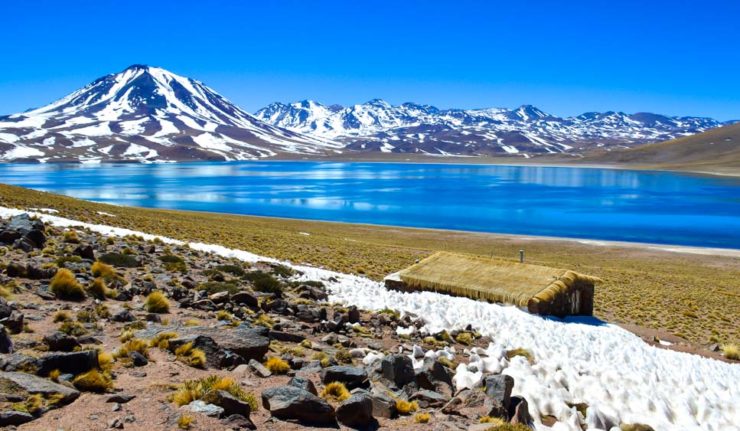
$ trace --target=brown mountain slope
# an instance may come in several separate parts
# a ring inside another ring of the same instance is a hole
[[[698,134],[658,143],[645,145],[628,149],[589,155],[583,158],[581,162],[627,165],[639,167],[674,170],[682,170],[698,172],[706,172],[729,175],[740,175],[740,122],[732,125],[722,127]]]

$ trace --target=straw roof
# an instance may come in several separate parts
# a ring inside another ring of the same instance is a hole
[[[477,256],[438,252],[398,273],[398,278],[411,289],[426,290],[449,293],[456,295],[514,304],[522,307],[527,306],[530,300],[548,302],[559,293],[563,292],[580,283],[594,284],[598,279],[568,270]]]

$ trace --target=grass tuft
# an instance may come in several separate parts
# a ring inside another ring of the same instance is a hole
[[[339,402],[345,401],[346,399],[350,398],[351,394],[344,384],[340,382],[329,382],[325,387],[320,394],[320,396],[328,401]]]
[[[251,393],[244,391],[231,377],[222,377],[214,375],[198,379],[185,381],[172,396],[172,400],[176,405],[181,406],[186,405],[195,400],[204,400],[206,403],[218,390],[223,390],[229,393],[238,399],[249,404],[252,411],[257,411],[259,407],[256,397]]]
[[[421,423],[425,424],[429,422],[431,418],[431,414],[427,413],[417,413],[414,418],[414,422],[417,423]]]
[[[267,359],[264,365],[268,369],[274,374],[287,374],[291,369],[289,364],[284,360],[278,357],[271,357]]]
[[[74,378],[72,383],[78,390],[99,393],[103,393],[112,390],[113,386],[112,380],[110,376],[95,369],[94,369],[82,374],[81,374]]]
[[[417,402],[415,401],[410,402],[405,400],[400,399],[396,401],[396,409],[398,413],[403,415],[407,415],[418,410],[419,407]]]
[[[148,295],[145,301],[145,308],[148,312],[155,313],[169,313],[169,301],[163,293],[159,291],[154,291]]]
[[[65,268],[60,268],[51,280],[50,285],[50,291],[59,299],[79,301],[85,299],[85,293],[84,289],[77,280],[74,274],[69,270]]]
[[[740,360],[740,347],[735,344],[724,344],[721,349],[725,358],[733,360]]]

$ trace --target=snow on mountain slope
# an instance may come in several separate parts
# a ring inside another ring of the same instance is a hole
[[[342,146],[322,138],[314,138],[262,122],[233,104],[200,82],[177,75],[160,68],[141,65],[134,65],[119,73],[105,76],[55,102],[40,108],[0,118],[0,159],[34,158],[42,161],[71,160],[89,161],[114,160],[160,161],[167,160],[208,159],[238,160],[270,156],[280,153],[316,154],[331,150],[337,150]]]
[[[383,100],[375,99],[363,104],[345,107],[323,105],[314,101],[305,101],[288,104],[274,103],[258,111],[256,117],[270,124],[306,134],[341,141],[351,150],[406,153],[453,154],[468,155],[513,154],[526,157],[537,154],[585,151],[595,147],[624,147],[665,140],[701,132],[722,125],[713,119],[696,117],[670,117],[647,113],[627,114],[619,112],[587,113],[575,117],[561,118],[546,113],[531,105],[525,105],[512,110],[502,108],[441,110],[432,106],[409,103],[393,106]]]

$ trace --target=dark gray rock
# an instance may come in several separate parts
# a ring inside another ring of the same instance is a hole
[[[241,305],[245,305],[251,307],[258,307],[259,303],[257,297],[249,292],[245,291],[241,291],[235,293],[231,295],[230,300],[231,303]]]
[[[266,368],[263,364],[253,359],[248,361],[248,366],[253,373],[260,377],[265,378],[270,377],[272,374],[270,370]]]
[[[508,418],[509,414],[511,393],[514,385],[514,380],[511,376],[505,375],[491,375],[484,378],[484,384],[485,392],[488,398],[484,404],[489,411],[488,416]]]
[[[444,406],[450,399],[450,398],[442,394],[429,390],[424,389],[419,391],[412,394],[409,400],[413,401],[417,401],[421,408],[427,408],[429,407],[436,408]]]
[[[415,378],[417,385],[421,388],[441,392],[449,392],[452,387],[452,376],[449,370],[436,360],[432,358],[425,358],[422,367],[416,375]],[[443,384],[447,388],[440,388]]]
[[[6,354],[13,353],[13,344],[12,340],[4,326],[0,326],[0,354]]]
[[[35,372],[39,366],[39,361],[37,358],[21,353],[12,353],[0,356],[0,368],[4,371],[22,371]]]
[[[342,424],[349,427],[365,429],[375,422],[373,415],[373,404],[370,396],[365,393],[359,393],[353,395],[339,405],[336,411],[336,419]]]
[[[132,361],[133,366],[136,367],[146,366],[149,362],[147,358],[143,355],[136,351],[134,351],[129,353],[129,357]]]
[[[232,414],[222,420],[221,423],[229,429],[233,430],[237,430],[246,429],[253,430],[257,429],[255,424],[247,417],[237,414]]]
[[[208,401],[224,409],[224,415],[229,416],[235,414],[241,415],[248,418],[251,412],[251,408],[248,403],[242,401],[225,391],[221,390],[216,392],[209,397]]]
[[[216,368],[220,368],[222,365],[223,351],[211,337],[200,335],[187,335],[189,336],[180,337],[169,340],[169,350],[174,352],[183,345],[191,343],[193,347],[202,350],[206,356],[206,363],[209,367]]]
[[[55,394],[59,394],[62,396],[59,402],[62,406],[73,401],[79,397],[79,391],[70,387],[55,383],[47,379],[30,374],[19,372],[0,372],[0,387],[6,388],[11,387],[28,394],[40,394],[47,398]]]
[[[349,323],[356,323],[360,321],[360,317],[361,317],[360,313],[356,306],[350,306],[348,312],[348,317]]]
[[[528,404],[526,400],[522,397],[515,396],[511,398],[509,409],[510,422],[513,424],[521,424],[526,425],[531,427],[533,423],[533,419],[529,412],[528,408]]]
[[[112,315],[111,320],[115,322],[122,322],[122,323],[135,321],[136,319],[132,313],[127,309],[124,309]]]
[[[10,317],[10,316],[14,310],[11,306],[4,298],[0,297],[0,319],[4,319]]]
[[[95,260],[95,256],[93,246],[89,245],[79,245],[74,249],[73,253],[81,258],[93,261]]]
[[[298,343],[302,342],[306,337],[297,332],[289,332],[273,330],[270,330],[268,334],[269,338],[280,341]]]
[[[10,315],[6,318],[1,320],[1,323],[12,333],[17,334],[22,332],[24,324],[24,315],[17,310],[13,310]]]
[[[368,377],[367,373],[363,368],[350,366],[331,366],[322,370],[320,374],[322,383],[327,384],[333,382],[341,382],[349,389],[368,386]]]
[[[397,388],[401,388],[407,384],[415,380],[415,375],[412,362],[410,358],[404,355],[399,354],[395,354],[384,357],[381,361],[381,367],[380,371],[383,378],[385,379]]]
[[[373,415],[376,417],[393,418],[397,416],[396,404],[396,400],[389,395],[390,390],[381,384],[377,383],[372,386],[370,397],[373,407]]]
[[[41,376],[47,376],[51,371],[56,370],[66,373],[77,375],[88,371],[99,366],[97,351],[84,351],[64,353],[55,353],[46,355],[38,359],[39,365],[37,374]]]
[[[304,377],[298,376],[294,376],[288,383],[288,385],[297,387],[313,394],[314,395],[318,395],[317,389],[314,384],[311,380]]]
[[[42,248],[46,241],[43,222],[39,220],[34,220],[26,213],[12,217],[7,225],[0,233],[0,242],[13,245],[28,252],[27,247],[34,248]]]
[[[131,394],[119,393],[120,394],[115,394],[108,397],[106,400],[107,403],[118,403],[123,404],[127,403],[135,398],[137,396]]]
[[[35,419],[35,417],[28,413],[12,410],[8,410],[0,412],[0,427],[15,426],[23,424],[31,421]]]
[[[272,415],[280,419],[289,420],[296,420],[304,424],[317,425],[332,425],[336,423],[334,409],[324,400],[309,392],[294,386],[282,386],[268,389],[262,392],[262,401],[264,408],[270,411]]]
[[[57,331],[48,335],[43,338],[44,343],[47,345],[50,351],[55,351],[70,352],[80,345],[79,341],[73,336]]]

